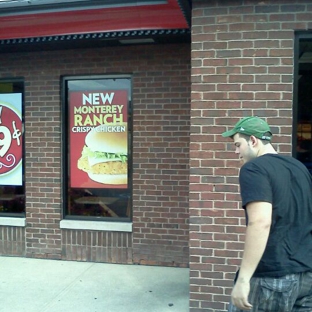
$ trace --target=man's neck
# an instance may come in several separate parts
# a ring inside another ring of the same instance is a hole
[[[277,154],[276,150],[275,150],[271,144],[269,144],[263,145],[262,143],[262,145],[258,152],[258,157],[266,154]]]

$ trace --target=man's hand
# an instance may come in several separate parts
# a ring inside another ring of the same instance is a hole
[[[231,295],[232,301],[233,304],[238,308],[242,310],[250,310],[252,309],[252,305],[248,302],[248,297],[250,290],[250,284],[249,282],[238,279],[234,287]]]

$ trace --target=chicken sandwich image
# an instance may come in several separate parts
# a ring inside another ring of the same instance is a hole
[[[102,125],[95,128],[86,135],[84,148],[83,146],[82,154],[78,161],[78,168],[86,172],[90,179],[100,183],[118,185],[123,184],[127,184],[127,179],[128,157],[127,138],[128,134],[127,129],[127,123],[122,124],[108,125]]]

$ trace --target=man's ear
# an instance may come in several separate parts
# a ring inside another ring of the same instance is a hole
[[[255,146],[258,142],[258,138],[254,137],[256,136],[251,135],[250,138],[250,140],[252,144],[252,146]]]

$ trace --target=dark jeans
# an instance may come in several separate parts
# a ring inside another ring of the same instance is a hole
[[[277,278],[272,278],[268,277],[260,278],[255,277],[251,279],[250,284],[249,302],[253,305],[252,312],[312,312],[312,272],[303,272],[305,273],[292,274]],[[245,312],[241,310],[230,304],[228,312]]]

